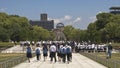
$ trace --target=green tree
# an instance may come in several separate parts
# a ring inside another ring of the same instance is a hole
[[[32,40],[36,41],[43,40],[49,40],[50,36],[50,32],[48,30],[44,29],[41,27],[37,26],[33,26],[33,28],[34,29],[30,30],[29,38],[32,42]]]
[[[9,41],[9,37],[7,33],[7,30],[0,26],[0,41],[4,42]]]
[[[109,13],[98,13],[100,14],[96,15],[97,21],[95,21],[96,25],[96,29],[99,30],[105,27],[106,24],[109,23],[110,19],[110,17],[113,15]]]
[[[70,25],[64,27],[64,31],[63,31],[67,39],[67,40],[71,40],[71,31],[74,30],[74,27]]]

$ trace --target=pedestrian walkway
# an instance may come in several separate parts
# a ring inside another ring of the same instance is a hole
[[[25,53],[25,51],[23,51],[23,47],[19,46],[21,45],[17,45],[15,46],[14,46],[5,50],[1,51],[1,53]]]
[[[53,63],[55,62],[51,63],[49,58],[48,57],[46,61],[43,61],[43,59],[42,55],[40,61],[38,61],[37,62],[36,57],[32,58],[30,63],[27,61],[24,62],[18,65],[17,65],[14,67],[12,68],[108,68],[104,66],[86,57],[81,55],[82,54],[74,53],[73,54],[72,62],[68,63],[70,64],[66,63],[59,62]]]

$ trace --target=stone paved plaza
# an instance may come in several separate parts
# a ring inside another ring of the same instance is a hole
[[[17,65],[14,67],[12,68],[108,68],[92,60],[77,53],[73,53],[73,57],[72,62],[68,63],[70,64],[66,63],[59,62],[53,63],[55,62],[51,63],[49,58],[47,58],[47,59],[44,63],[43,58],[42,56],[41,59],[42,60],[38,61],[36,59],[36,57],[34,57],[32,58],[30,63],[27,61],[24,62],[18,65]]]

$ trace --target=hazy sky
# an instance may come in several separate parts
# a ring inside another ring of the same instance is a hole
[[[8,14],[14,14],[27,17],[30,20],[40,20],[40,14],[43,13],[47,13],[48,15],[49,20],[52,19],[55,21],[55,24],[61,22],[65,24],[66,25],[72,25],[76,28],[85,29],[87,28],[88,24],[96,20],[95,16],[99,13],[102,12],[109,12],[109,8],[112,6],[120,6],[120,0],[0,0],[0,12],[6,12]]]

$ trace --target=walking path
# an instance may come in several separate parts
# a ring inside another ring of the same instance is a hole
[[[26,51],[23,51],[23,47],[19,46],[21,45],[18,45],[14,46],[5,50],[1,51],[1,53],[22,53]]]
[[[51,63],[49,58],[47,58],[47,59],[44,63],[43,58],[42,54],[41,57],[40,61],[38,61],[37,62],[36,57],[31,58],[31,62],[30,63],[27,61],[24,62],[20,64],[13,67],[14,68],[108,68],[104,66],[86,57],[81,55],[82,54],[74,53],[73,54],[72,62],[68,63],[70,64],[66,63],[59,62],[53,63]],[[23,51],[23,47],[21,47],[19,45],[15,46],[11,48],[7,49],[1,52],[4,53],[22,53],[20,52],[24,53],[22,52],[26,53]]]
[[[43,61],[43,57],[41,54],[41,58],[39,62],[38,60],[37,62],[36,57],[32,58],[30,63],[27,61],[24,62],[18,65],[17,65],[14,67],[12,68],[108,68],[104,66],[86,57],[82,56],[82,55],[77,53],[73,53],[72,63],[71,61],[69,64],[67,63],[58,62],[54,63],[55,62],[51,63],[49,58],[48,57],[46,61]]]

